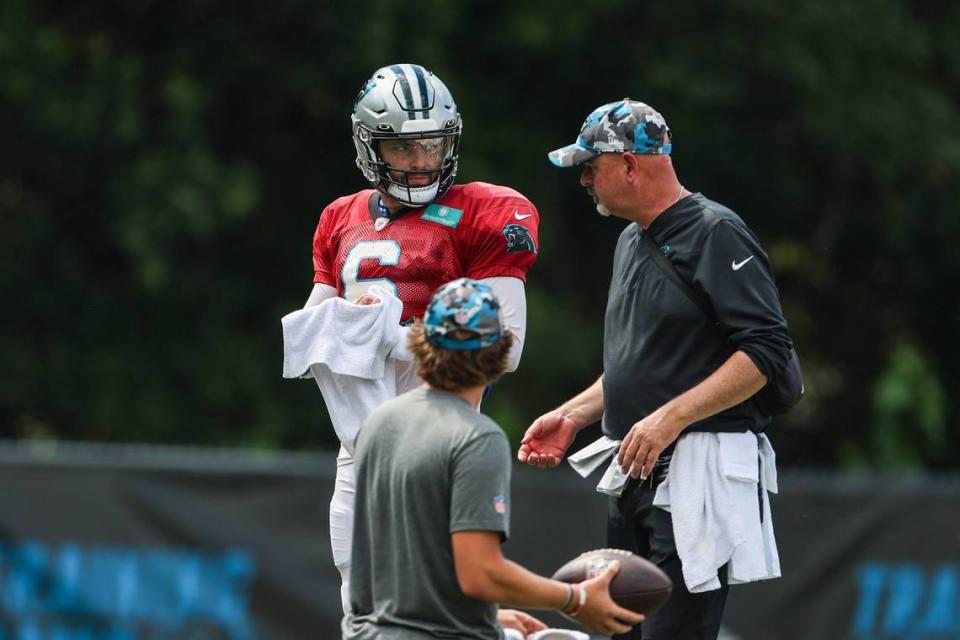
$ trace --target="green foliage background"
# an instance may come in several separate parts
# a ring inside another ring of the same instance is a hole
[[[5,0],[0,18],[0,435],[14,437],[316,448],[335,444],[322,403],[313,383],[281,381],[280,316],[302,305],[311,287],[310,241],[320,209],[334,197],[364,187],[354,164],[348,116],[355,94],[374,68],[398,61],[416,61],[435,71],[453,90],[465,120],[460,179],[508,183],[528,195],[542,211],[541,252],[529,282],[529,333],[521,370],[500,383],[487,408],[516,437],[531,419],[592,381],[600,370],[601,326],[612,248],[623,223],[597,218],[573,173],[550,168],[544,152],[573,140],[584,116],[596,105],[628,95],[662,110],[675,132],[674,161],[685,185],[735,208],[759,234],[775,265],[786,311],[807,374],[808,399],[773,427],[782,465],[941,469],[960,465],[955,395],[960,381],[956,281],[960,268],[960,126],[960,4],[935,2],[813,0],[800,5],[756,0],[643,3],[634,1],[412,2],[321,3],[291,0],[262,3],[124,1],[72,3]]]

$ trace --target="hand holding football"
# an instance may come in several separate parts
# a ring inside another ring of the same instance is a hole
[[[647,560],[625,550],[615,549],[599,549],[586,552],[563,565],[551,576],[556,580],[573,584],[579,583],[599,575],[613,561],[620,562],[620,570],[611,582],[609,587],[611,598],[620,606],[648,616],[665,604],[672,591],[672,581],[660,568]]]

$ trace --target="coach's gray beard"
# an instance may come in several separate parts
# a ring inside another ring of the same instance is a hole
[[[612,215],[612,211],[599,202],[596,202],[596,208],[597,212],[602,216],[606,217],[610,217]]]

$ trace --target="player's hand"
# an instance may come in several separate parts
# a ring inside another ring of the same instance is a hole
[[[608,636],[628,632],[632,627],[645,619],[643,615],[617,605],[612,599],[609,592],[610,583],[619,570],[620,566],[618,562],[614,561],[598,576],[580,584],[580,588],[586,589],[587,597],[585,606],[575,617],[588,631]]]
[[[379,303],[381,301],[374,295],[369,293],[365,293],[355,300],[353,304],[362,305],[370,305]]]
[[[573,418],[563,415],[557,410],[553,410],[537,418],[527,430],[522,440],[518,453],[518,460],[523,463],[540,468],[549,468],[556,467],[561,461],[582,425]]]
[[[548,628],[542,621],[524,612],[511,609],[499,609],[497,616],[497,620],[501,627],[505,629],[514,629],[526,636],[541,630]]]
[[[659,455],[675,440],[686,425],[669,418],[665,407],[661,407],[648,416],[634,424],[621,443],[618,453],[617,460],[624,474],[628,473],[635,479],[645,480],[652,473]]]

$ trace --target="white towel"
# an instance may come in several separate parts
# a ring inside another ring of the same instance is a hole
[[[590,635],[577,630],[548,628],[526,636],[526,640],[590,640]],[[523,633],[514,629],[503,629],[505,640],[524,640],[525,637]]]
[[[371,305],[356,305],[338,297],[329,298],[320,304],[295,311],[283,317],[284,355],[283,378],[300,378],[313,364],[324,364],[334,373],[367,379],[383,378],[386,357],[400,337],[399,321],[402,311],[402,303],[396,296],[380,287],[374,286],[368,291],[381,301]]]
[[[370,292],[381,301],[371,305],[355,305],[339,297],[331,298],[320,304],[290,313],[282,319],[284,342],[283,377],[296,379],[309,370],[318,384],[338,438],[352,457],[355,437],[364,419],[379,405],[397,395],[397,373],[394,361],[387,357],[399,338],[402,302],[390,292],[378,287],[371,287]]]
[[[718,569],[728,563],[728,583],[733,584],[775,578],[781,575],[767,492],[777,492],[775,455],[768,439],[751,433],[695,433],[684,434],[678,441],[670,465],[668,477],[657,489],[653,504],[671,512],[677,550],[681,561],[685,584],[690,592],[697,593],[720,588]]]

